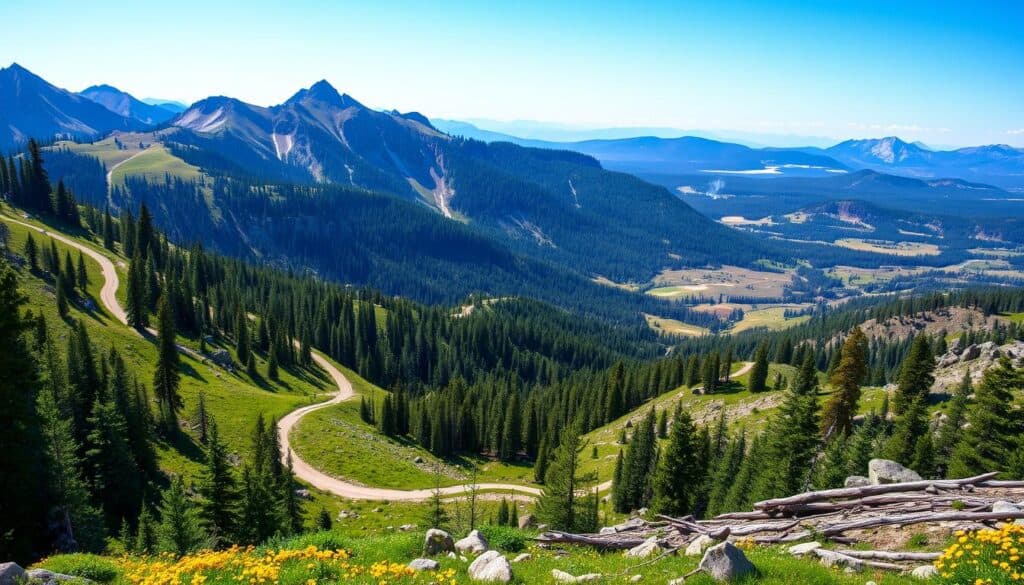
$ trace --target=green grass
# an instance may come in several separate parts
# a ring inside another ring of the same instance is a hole
[[[187,423],[195,411],[199,392],[205,393],[208,409],[217,421],[224,439],[231,451],[241,454],[248,454],[252,428],[258,414],[262,413],[266,418],[280,417],[297,407],[318,400],[317,396],[332,389],[329,379],[321,372],[282,369],[280,382],[253,381],[242,372],[232,374],[214,365],[200,362],[181,354],[181,394],[185,403],[180,417]],[[96,309],[89,311],[76,304],[72,304],[68,322],[63,321],[57,313],[52,287],[47,275],[30,273],[27,267],[19,271],[20,287],[28,299],[26,308],[44,316],[57,343],[62,345],[69,336],[71,320],[82,320],[97,354],[105,354],[112,347],[117,348],[132,373],[148,387],[151,383],[156,361],[156,350],[153,343],[117,321],[104,311],[99,300],[102,276],[99,264],[86,255],[85,260],[89,282],[87,293]],[[174,444],[163,442],[158,447],[161,468],[167,471],[192,473],[198,470],[201,451],[190,430],[182,440]],[[20,253],[30,229],[8,222],[3,222],[10,228],[12,249]],[[71,251],[73,259],[77,261],[77,250],[56,241],[59,255],[63,258],[65,251]],[[37,244],[49,244],[48,237],[33,231]],[[99,250],[98,245],[79,235],[75,239]],[[197,345],[196,341],[178,337],[187,345]],[[264,359],[258,359],[260,370],[264,369]],[[119,259],[109,252],[100,250],[115,260]]]
[[[531,554],[532,559],[513,565],[513,584],[536,584],[553,583],[552,568],[574,574],[597,573],[603,576],[596,583],[625,583],[632,575],[642,575],[642,583],[666,583],[693,570],[700,558],[680,555],[668,556],[655,561],[628,558],[619,552],[600,553],[588,548],[562,546],[545,550],[531,543],[532,533],[506,529],[499,531],[485,528],[483,532],[491,534],[493,545],[503,544],[505,550],[497,549],[511,559],[520,549]],[[849,575],[836,568],[827,568],[811,559],[797,559],[787,554],[782,547],[748,549],[745,553],[757,569],[756,573],[736,582],[741,584],[778,585],[861,585],[870,579],[881,585],[905,585],[915,582],[910,577],[877,571]],[[322,550],[344,549],[351,553],[350,563],[365,566],[382,560],[403,565],[420,556],[423,538],[422,531],[372,536],[353,536],[333,531],[311,534],[270,543],[267,548],[294,550],[315,546]],[[319,577],[321,581],[365,584],[381,582],[366,575],[327,578],[321,565],[304,561],[293,561],[282,567],[280,582],[285,585],[304,585],[308,579]],[[82,574],[104,565],[121,566],[123,559],[101,558],[84,555],[60,555],[45,560],[38,565],[55,571],[58,567],[71,574]],[[467,572],[468,561],[438,557],[442,571],[451,571],[451,584],[471,584]],[[230,569],[206,571],[207,584],[235,584]],[[436,574],[427,573],[386,581],[393,584],[428,583],[437,580]],[[700,574],[686,580],[688,584],[710,585],[715,582],[707,575]],[[120,585],[128,582],[120,569],[110,582]],[[191,582],[191,574],[184,573],[181,583]]]
[[[117,185],[123,185],[126,176],[141,176],[149,180],[162,180],[167,175],[191,181],[202,177],[199,169],[172,155],[163,145],[155,144],[126,161],[112,171],[111,183]]]
[[[762,309],[755,309],[744,312],[743,319],[736,323],[729,331],[734,334],[756,328],[765,328],[772,331],[776,331],[797,325],[809,320],[810,316],[805,315],[789,318],[785,316],[786,307],[771,307]]]

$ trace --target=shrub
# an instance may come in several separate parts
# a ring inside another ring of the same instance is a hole
[[[70,575],[104,583],[113,581],[118,576],[119,572],[117,565],[112,561],[92,554],[65,554],[51,557],[39,562],[36,566],[58,573]]]
[[[934,562],[942,582],[978,584],[1018,582],[1024,580],[1024,526],[1011,524],[1007,524],[1000,528],[968,532],[957,531],[957,540],[945,550],[939,559]]]
[[[526,533],[516,528],[492,525],[486,525],[479,528],[479,531],[485,536],[492,547],[505,552],[518,552],[523,550],[529,537]]]

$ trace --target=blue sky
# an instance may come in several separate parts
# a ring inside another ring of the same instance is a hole
[[[168,1],[162,2],[3,0],[0,4],[0,66],[16,61],[62,87],[78,90],[95,83],[109,83],[141,97],[155,96],[190,101],[218,93],[269,106],[322,78],[370,106],[420,111],[431,117],[545,121],[592,127],[653,126],[845,138],[891,135],[943,145],[1007,143],[1024,147],[1024,5],[1019,2],[871,2],[805,1],[749,2],[363,2],[319,1],[263,2]]]

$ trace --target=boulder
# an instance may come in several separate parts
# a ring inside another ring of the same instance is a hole
[[[299,498],[305,500],[312,500],[312,495],[308,489],[295,489],[295,495]]]
[[[877,485],[919,481],[922,479],[918,473],[894,461],[882,459],[871,459],[868,466],[869,472],[869,478],[872,485]]]
[[[862,487],[866,486],[871,485],[871,481],[868,477],[856,475],[845,478],[844,487]]]
[[[756,571],[754,565],[749,561],[741,550],[728,541],[708,548],[698,567],[717,581],[731,581]]]
[[[714,544],[714,540],[708,535],[700,535],[689,543],[684,553],[687,556],[699,556],[703,554],[705,550]]]
[[[489,544],[486,538],[477,530],[473,530],[466,537],[455,542],[454,547],[458,552],[463,553],[480,554],[489,550]]]
[[[612,526],[610,527],[602,527],[599,532],[599,534],[604,535],[616,534],[617,532],[616,528]]]
[[[992,506],[992,513],[1014,513],[1019,512],[1022,510],[1020,506],[1011,502],[1003,501],[996,501]]]
[[[634,574],[636,575],[632,575],[629,579],[629,582],[634,583],[636,583],[642,581],[643,577],[641,574]]]
[[[0,585],[19,585],[27,580],[28,576],[24,569],[16,563],[10,562],[0,563]]]
[[[645,558],[662,552],[657,537],[650,537],[639,545],[628,550],[625,554],[626,557],[635,558]]]
[[[437,529],[431,529],[426,532],[424,543],[424,554],[427,556],[433,556],[444,553],[454,551],[454,544],[452,538],[447,532]]]
[[[28,578],[37,585],[57,585],[66,581],[74,581],[79,584],[86,583],[94,583],[90,580],[70,575],[57,573],[44,569],[31,569],[27,571]]]
[[[398,530],[404,532],[408,532],[416,529],[418,525],[412,524],[403,524],[398,527]]]
[[[911,572],[911,576],[917,579],[926,580],[935,577],[938,573],[937,568],[933,565],[923,565],[916,568]]]
[[[970,361],[978,358],[981,354],[981,349],[976,345],[971,344],[967,346],[960,355],[960,360],[963,362]]]
[[[230,370],[234,370],[234,363],[229,352],[224,349],[216,349],[210,353],[210,360],[217,365],[223,368]]]
[[[533,558],[531,553],[521,553],[512,560],[512,563],[519,563],[531,560]]]
[[[592,573],[576,576],[561,570],[556,569],[552,569],[551,574],[554,581],[558,583],[581,583],[597,581],[602,579],[602,575],[597,573]]]
[[[512,579],[512,567],[508,560],[496,551],[487,551],[474,560],[467,569],[470,579],[475,581],[509,583]]]
[[[822,546],[820,542],[815,541],[794,545],[789,547],[788,551],[791,555],[799,557],[812,552]]]
[[[417,464],[422,464],[424,461],[422,457],[418,456],[416,456],[413,460],[414,463]]]
[[[536,519],[534,515],[530,514],[525,514],[520,516],[518,522],[518,528],[522,530],[523,529],[532,528],[536,526]]]
[[[441,566],[438,562],[432,559],[420,558],[411,561],[408,565],[408,567],[416,571],[435,571]]]

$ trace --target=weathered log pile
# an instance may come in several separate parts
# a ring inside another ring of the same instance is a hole
[[[744,541],[767,545],[823,539],[842,545],[849,545],[867,540],[866,536],[877,528],[922,525],[938,525],[950,532],[991,527],[1001,522],[1024,521],[1024,481],[997,481],[998,472],[957,480],[927,480],[816,491],[755,503],[753,511],[729,513],[705,520],[659,516],[653,521],[636,518],[614,527],[605,528],[598,534],[573,534],[550,531],[537,537],[540,542],[581,544],[607,550],[633,549],[655,537],[662,551],[671,552],[694,547],[693,542]],[[938,553],[856,550],[830,550],[814,546],[793,554],[813,554],[826,564],[837,564],[855,569],[867,567],[894,570],[907,570],[906,564],[934,560]]]

